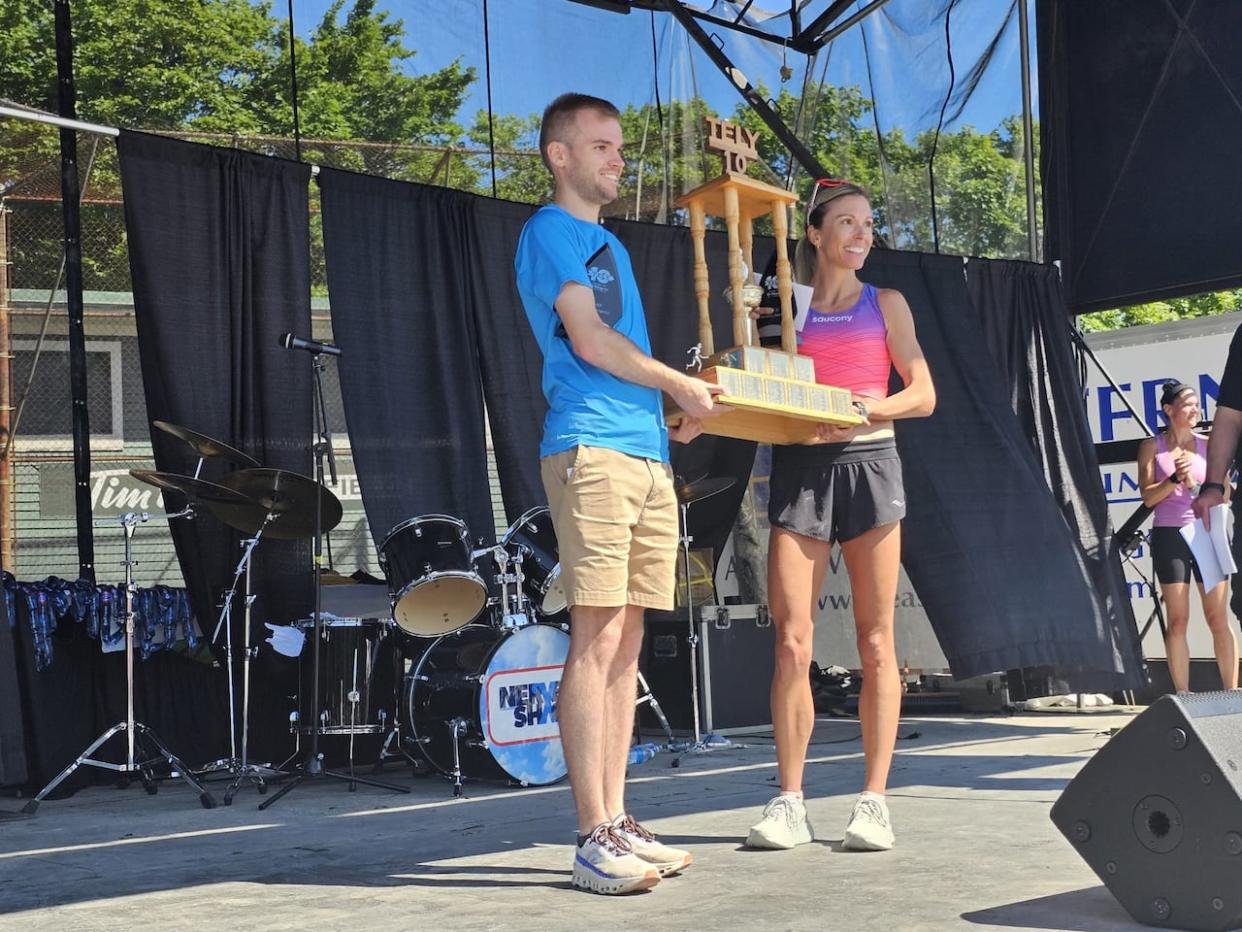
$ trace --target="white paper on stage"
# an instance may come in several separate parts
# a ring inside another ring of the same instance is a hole
[[[1211,529],[1206,529],[1199,518],[1191,524],[1181,528],[1180,532],[1188,544],[1201,574],[1205,590],[1210,590],[1222,581],[1238,571],[1232,556],[1227,533],[1228,505],[1220,504],[1210,509]]]

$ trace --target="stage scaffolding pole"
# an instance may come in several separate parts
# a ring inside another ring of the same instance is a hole
[[[1038,250],[1034,164],[1034,151],[1035,143],[1033,127],[1027,0],[1017,0],[1021,54],[1021,79],[1023,112],[1024,152],[1029,259],[1033,262],[1038,262]]]
[[[80,577],[95,582],[94,547],[90,477],[90,445],[81,243],[80,193],[77,162],[76,131],[62,126],[60,131],[61,185],[68,321],[77,542]],[[75,92],[72,55],[72,36],[69,0],[55,0],[55,37],[58,79],[59,116],[69,120],[76,119]]]

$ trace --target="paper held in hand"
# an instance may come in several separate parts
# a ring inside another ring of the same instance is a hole
[[[1186,541],[1199,568],[1205,591],[1209,591],[1238,570],[1231,552],[1227,531],[1229,505],[1219,504],[1210,510],[1211,530],[1205,529],[1202,521],[1198,518],[1191,524],[1181,528],[1180,532]]]

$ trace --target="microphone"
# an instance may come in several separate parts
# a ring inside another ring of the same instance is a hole
[[[289,332],[280,336],[279,343],[283,348],[304,350],[316,354],[321,354],[339,357],[342,353],[341,348],[333,343],[323,342],[298,337]]]

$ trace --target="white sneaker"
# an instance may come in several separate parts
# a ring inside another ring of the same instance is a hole
[[[868,796],[860,796],[855,805],[843,841],[843,847],[848,850],[861,851],[889,850],[893,847],[895,840],[887,805],[882,797]]]
[[[601,894],[615,895],[649,889],[659,883],[659,874],[654,865],[633,853],[630,842],[609,823],[603,823],[594,829],[589,837],[576,848],[571,882],[574,887]]]
[[[813,830],[808,820],[804,803],[801,799],[790,796],[778,795],[765,806],[761,820],[750,829],[746,842],[746,847],[769,849],[789,849],[812,841]]]
[[[630,815],[626,814],[614,819],[613,826],[631,846],[633,854],[653,865],[661,878],[677,873],[692,863],[693,857],[690,852],[661,843],[654,834],[638,823]]]

